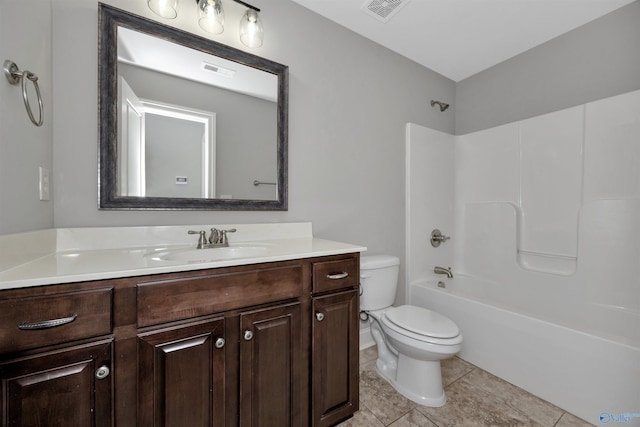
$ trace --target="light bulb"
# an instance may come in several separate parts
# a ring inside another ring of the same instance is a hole
[[[224,13],[221,0],[199,0],[198,4],[199,14],[199,24],[202,29],[213,34],[221,34],[224,30]]]
[[[168,19],[173,19],[177,17],[178,0],[148,0],[148,6],[153,12],[162,17]]]
[[[252,48],[256,48],[262,46],[263,42],[264,32],[263,26],[258,14],[258,12],[252,9],[247,9],[240,22],[240,30],[239,28],[241,42],[246,46]]]

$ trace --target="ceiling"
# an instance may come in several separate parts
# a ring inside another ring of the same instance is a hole
[[[457,82],[543,43],[634,1],[630,0],[292,0],[297,3],[355,32]],[[386,22],[381,22],[381,16],[393,9]],[[381,8],[376,15],[369,12],[375,6]]]

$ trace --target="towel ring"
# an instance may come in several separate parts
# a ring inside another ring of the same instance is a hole
[[[22,80],[22,93],[25,107],[28,115],[31,121],[34,125],[40,127],[43,123],[43,104],[38,82],[37,84],[38,77],[35,73],[25,70],[21,72],[16,64],[10,60],[4,60],[4,72],[6,77],[10,84],[15,85],[19,84],[20,80]],[[39,110],[39,120],[36,121],[29,102],[27,94],[27,79],[33,83],[37,95]]]

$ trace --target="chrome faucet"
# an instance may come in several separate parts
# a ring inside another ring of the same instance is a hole
[[[203,230],[199,231],[189,230],[187,234],[198,234],[199,238],[198,243],[196,249],[202,249],[220,247],[229,247],[227,233],[232,232],[236,232],[236,229],[220,230],[215,228],[211,228],[211,233],[208,240],[206,236],[206,231]]]
[[[208,239],[209,244],[214,244],[219,242],[221,237],[221,231],[215,228],[211,228],[210,230],[211,232]]]
[[[453,273],[452,275],[451,267],[447,268],[442,267],[438,266],[435,266],[434,269],[434,273],[437,274],[443,274],[447,276],[447,278],[453,278]]]

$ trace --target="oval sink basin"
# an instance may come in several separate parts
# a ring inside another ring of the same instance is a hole
[[[155,253],[150,256],[150,259],[154,261],[164,261],[190,263],[199,263],[212,262],[232,259],[245,258],[251,258],[263,256],[267,254],[269,248],[266,246],[251,245],[253,246],[235,246],[201,249],[187,248],[168,250]]]

